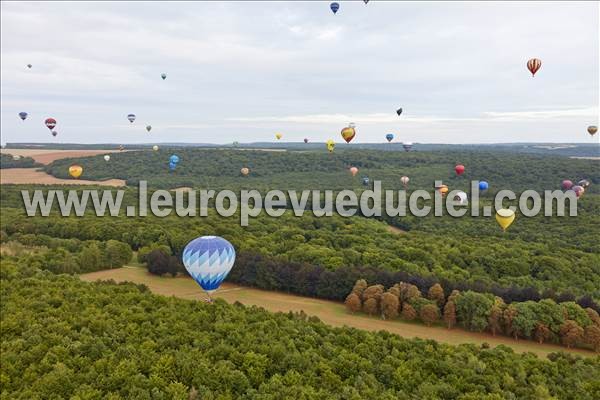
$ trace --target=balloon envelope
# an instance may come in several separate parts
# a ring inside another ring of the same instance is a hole
[[[532,73],[532,76],[535,76],[536,72],[540,69],[542,63],[541,60],[540,60],[536,58],[532,58],[527,62],[527,66],[528,70]]]
[[[465,172],[465,168],[464,165],[460,164],[455,166],[455,171],[457,175],[461,175]]]
[[[179,163],[180,159],[177,155],[172,155],[169,160],[170,160],[170,162],[175,164]]]
[[[152,126],[151,125],[147,125],[146,128],[147,131],[150,132],[152,128]]]
[[[488,182],[484,181],[480,181],[479,184],[479,189],[480,191],[484,191],[488,189],[489,185],[488,186]]]
[[[496,219],[497,223],[501,226],[504,231],[512,224],[515,218],[515,212],[509,209],[501,209],[496,211]]]
[[[110,155],[104,155],[104,160],[108,162],[110,159]]]
[[[333,13],[336,14],[340,7],[339,3],[335,2],[333,2],[330,4],[330,8]]]
[[[127,119],[132,123],[134,122],[136,118],[135,114],[128,114]]]
[[[570,180],[564,180],[561,182],[561,186],[562,190],[570,190],[573,186],[574,185],[572,181]]]
[[[240,172],[245,176],[249,174],[250,171],[249,168],[245,167],[243,168],[241,168]]]
[[[370,181],[369,177],[363,177],[362,182],[364,186],[368,186]]]
[[[411,150],[413,146],[412,142],[404,142],[403,145],[404,150],[407,152]]]
[[[578,181],[577,185],[581,186],[585,189],[587,189],[591,184],[591,182],[589,180],[585,179]]]
[[[597,126],[590,125],[592,126],[588,126],[587,130],[589,134],[593,136],[597,131],[598,130]]]
[[[572,189],[575,193],[578,198],[582,196],[583,195],[585,191],[584,187],[583,187],[579,185],[575,185],[577,186],[573,186]]]
[[[81,166],[77,165],[73,165],[69,167],[69,173],[72,177],[76,179],[80,177],[82,175],[83,169]]]
[[[335,142],[331,139],[328,139],[326,143],[327,150],[331,153],[334,151],[335,146]]]
[[[56,121],[54,118],[48,118],[45,120],[45,124],[47,128],[51,130],[55,127],[57,122]]]
[[[169,168],[172,172],[173,171],[176,169],[177,165],[176,163],[170,162],[169,164]]]
[[[22,120],[25,120],[27,118],[28,114],[27,112],[21,112],[20,111],[19,116]]]
[[[29,68],[32,68],[32,64],[27,64],[28,69]]]
[[[408,176],[402,176],[401,179],[401,183],[406,187],[408,184],[410,180]]]
[[[388,135],[387,133],[385,137],[388,142],[390,142],[394,139],[394,135],[390,133]]]
[[[353,177],[354,176],[358,173],[358,168],[356,167],[352,167],[351,166],[350,171]]]
[[[159,146],[155,145],[152,147],[153,151],[158,151],[159,150]]]
[[[352,127],[346,127],[341,130],[341,134],[342,138],[347,142],[345,143],[350,143],[350,141],[352,141],[356,134],[355,129]]]
[[[167,76],[166,73],[162,73],[161,76],[162,79],[165,80]]]
[[[234,265],[236,253],[234,248],[230,242],[218,236],[203,236],[195,239],[188,243],[184,249],[182,257],[183,264],[190,275],[209,295],[216,290],[217,290]]]
[[[399,117],[402,113],[403,109],[402,108],[398,108],[396,112]]]
[[[308,143],[309,139],[308,138],[304,138],[304,143]]]

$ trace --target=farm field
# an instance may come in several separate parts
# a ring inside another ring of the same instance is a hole
[[[400,321],[384,321],[378,318],[357,314],[352,315],[347,312],[343,304],[336,302],[244,287],[226,282],[216,293],[214,297],[223,299],[230,303],[239,302],[248,306],[257,306],[273,312],[296,312],[303,311],[310,316],[316,316],[323,322],[332,326],[346,326],[371,331],[384,330],[408,338],[432,339],[444,343],[457,345],[467,343],[498,345],[506,345],[518,352],[531,352],[543,357],[553,352],[568,350],[563,347],[550,344],[540,345],[531,341],[515,340],[500,336],[470,332],[459,329],[449,330],[443,327],[427,327],[420,324]],[[118,282],[130,282],[146,285],[152,292],[165,296],[173,296],[190,300],[204,300],[206,296],[193,280],[187,277],[159,277],[148,273],[143,267],[127,266],[122,268],[94,272],[80,275],[81,279],[86,281],[111,280]],[[588,356],[593,356],[594,352],[578,349],[569,349],[570,353]]]
[[[49,185],[90,185],[109,186],[116,187],[125,186],[125,181],[120,179],[111,179],[103,181],[93,181],[82,179],[71,179],[57,178],[48,174],[42,170],[37,168],[12,168],[8,169],[0,169],[0,184],[20,184]]]

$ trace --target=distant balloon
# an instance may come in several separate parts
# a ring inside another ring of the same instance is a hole
[[[535,76],[536,73],[540,68],[542,64],[541,60],[540,60],[536,58],[532,58],[527,62],[527,66],[528,70],[532,73],[532,76]]]
[[[582,196],[584,194],[585,190],[583,186],[578,185],[571,187],[571,190],[573,190],[578,198]]]
[[[484,191],[488,189],[489,185],[488,186],[488,182],[484,181],[480,181],[479,184],[479,189],[480,191]]]
[[[587,189],[591,184],[591,182],[589,180],[585,179],[578,181],[577,185],[581,186],[585,189]]]
[[[362,182],[364,186],[368,186],[370,182],[370,181],[369,177],[363,177],[362,180]]]
[[[210,296],[217,290],[234,265],[236,253],[232,244],[223,238],[216,236],[203,236],[195,239],[187,244],[183,251],[182,258],[183,264],[190,275],[197,283],[208,295],[210,301]]]
[[[335,142],[331,139],[328,139],[326,143],[327,149],[331,154],[334,150],[335,146]]]
[[[110,159],[110,155],[104,155],[104,157],[103,157],[106,162],[108,162]]]
[[[570,180],[564,180],[561,182],[561,186],[562,190],[566,191],[571,189],[573,186],[574,185],[572,181]]]
[[[404,109],[400,108],[396,110],[397,115],[400,116],[402,114],[403,110]]]
[[[151,125],[147,125],[146,128],[147,132],[150,132],[152,128],[152,126]]]
[[[159,150],[159,146],[157,145],[155,145],[152,147],[153,151],[158,151]]]
[[[136,117],[136,115],[134,114],[128,114],[127,118],[131,124],[132,123],[135,121]]]
[[[363,0],[365,4],[368,4],[369,0]]]
[[[124,145],[119,145],[119,151],[123,151],[125,149]]]
[[[176,163],[171,162],[170,161],[169,166],[170,171],[174,171],[176,169],[177,165]]]
[[[280,133],[276,133],[275,136],[277,140],[280,140],[282,138],[282,134]]]
[[[248,175],[250,171],[249,168],[245,167],[242,167],[240,171],[244,176]]]
[[[167,76],[166,73],[162,73],[161,76],[162,79],[165,80]]]
[[[54,131],[51,131],[52,136],[55,137],[58,135],[58,132],[53,130]]]
[[[57,122],[56,121],[54,118],[48,118],[45,120],[45,124],[47,128],[51,130],[55,127]]]
[[[21,159],[21,156],[19,155],[13,155],[13,157],[12,157],[14,161],[17,161]]]
[[[178,164],[180,162],[180,158],[176,155],[172,155],[169,160],[171,163]]]
[[[349,126],[350,127],[346,127],[341,130],[341,134],[342,138],[347,142],[345,143],[350,143],[354,138],[356,134],[356,132],[354,128]]]
[[[27,118],[28,114],[27,112],[21,112],[18,114],[21,119],[24,120]]]
[[[406,189],[410,180],[408,176],[402,176],[400,180],[401,180],[401,182]]]
[[[333,2],[330,4],[330,8],[333,13],[336,14],[340,7],[339,3],[335,2]]]
[[[501,226],[504,231],[512,224],[515,218],[515,212],[509,209],[501,209],[496,211],[496,219],[497,223]]]
[[[385,137],[388,142],[390,142],[394,139],[394,135],[390,133],[385,136]]]
[[[304,138],[304,142],[305,144],[309,142],[309,139],[308,138]]]
[[[73,178],[77,179],[81,176],[83,172],[83,168],[81,166],[77,165],[73,165],[69,167],[69,173]]]
[[[356,176],[356,175],[358,172],[358,168],[356,167],[352,167],[351,166],[350,171],[352,175],[352,176]]]
[[[465,168],[464,165],[460,164],[455,166],[455,170],[456,174],[460,176],[461,175],[465,172]]]
[[[448,186],[444,184],[442,184],[438,186],[437,185],[435,189],[444,197],[446,196],[449,190]]]
[[[597,126],[589,125],[591,126],[588,126],[587,130],[590,135],[593,136],[595,135],[598,129]]]
[[[412,142],[404,142],[403,145],[404,150],[407,152],[408,152],[412,149],[413,145]]]
[[[459,205],[466,205],[468,202],[468,197],[466,193],[462,191],[460,191],[453,197],[454,201],[458,202]]]
[[[27,64],[27,66],[30,70],[32,68],[32,64]]]

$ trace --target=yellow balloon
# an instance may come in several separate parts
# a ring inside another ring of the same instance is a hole
[[[275,136],[277,140],[280,140],[282,138],[282,134],[281,133],[277,133]]]
[[[249,168],[243,167],[245,168],[241,168],[241,170],[240,170],[242,174],[243,175],[245,176],[249,174],[250,171]]]
[[[327,139],[326,145],[329,152],[332,153],[334,150],[335,146],[335,142],[331,139],[329,139],[328,141]]]
[[[515,218],[515,212],[509,209],[501,209],[496,211],[496,220],[500,226],[501,226],[504,231],[512,224]]]
[[[77,165],[73,165],[69,167],[69,173],[72,177],[76,179],[80,177],[81,176],[83,172],[83,168],[81,166]]]

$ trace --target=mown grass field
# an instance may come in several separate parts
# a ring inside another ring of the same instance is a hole
[[[248,306],[257,306],[273,312],[303,311],[310,316],[315,316],[325,323],[334,326],[347,326],[370,331],[385,330],[406,338],[432,339],[441,342],[455,345],[469,343],[480,344],[487,343],[491,346],[504,345],[509,346],[517,352],[532,352],[539,356],[544,357],[553,352],[564,351],[585,356],[594,356],[593,352],[580,349],[573,349],[551,344],[540,344],[530,341],[516,340],[506,337],[465,331],[460,329],[449,330],[442,326],[427,327],[420,324],[398,320],[388,321],[364,315],[352,315],[347,312],[343,304],[330,301],[256,289],[225,283],[214,296],[225,300],[230,303],[237,301]],[[83,281],[112,280],[119,282],[126,281],[145,285],[154,293],[166,296],[172,296],[192,300],[201,300],[207,297],[192,279],[185,277],[159,277],[148,273],[143,267],[129,266],[122,268],[95,272],[81,275]]]

